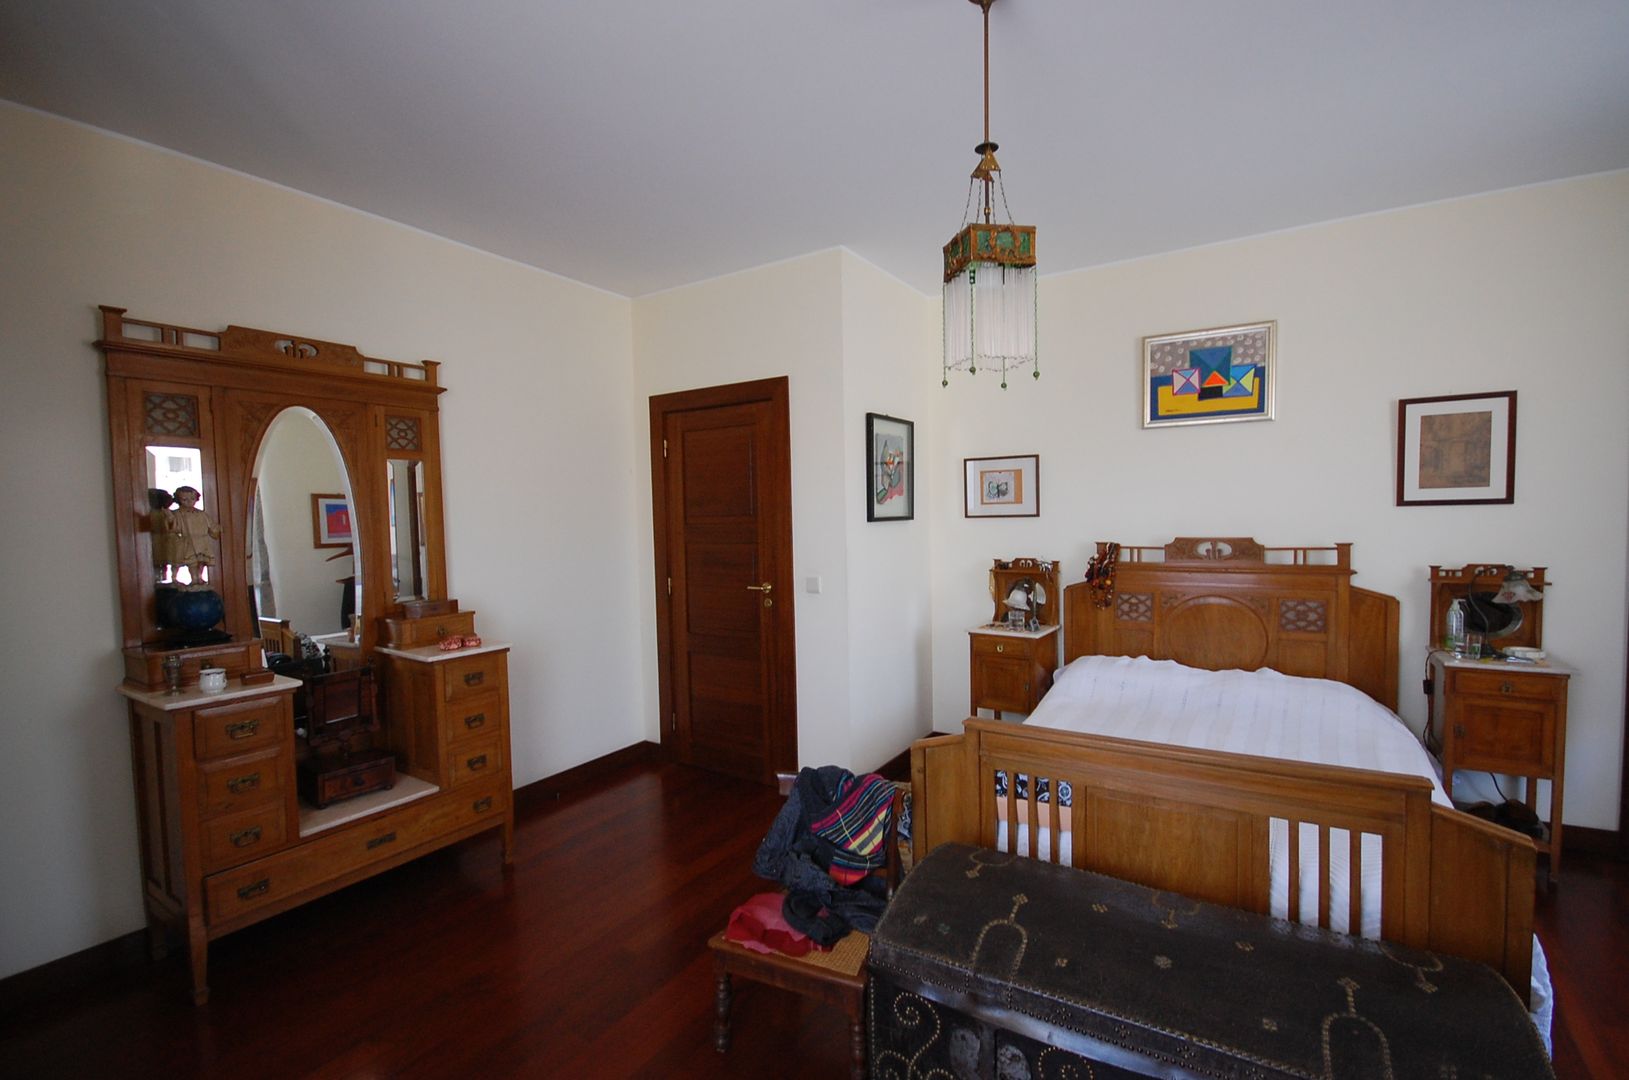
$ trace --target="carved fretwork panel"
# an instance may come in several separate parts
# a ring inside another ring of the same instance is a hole
[[[1327,605],[1323,600],[1301,599],[1282,599],[1279,603],[1279,627],[1281,631],[1296,633],[1324,633],[1327,629]]]
[[[417,417],[389,415],[385,417],[386,445],[388,450],[416,452],[422,450],[422,442],[420,422]]]
[[[1130,594],[1122,592],[1115,595],[1115,615],[1118,620],[1126,622],[1148,623],[1153,621],[1154,616],[1153,595],[1148,593],[1138,593]]]
[[[1265,547],[1252,538],[1244,537],[1214,538],[1178,537],[1164,547],[1165,559],[1169,562],[1203,561],[1216,562],[1220,561],[1261,563],[1265,561]]]
[[[144,432],[149,436],[195,438],[200,435],[199,402],[195,395],[161,392],[148,392],[144,397]]]

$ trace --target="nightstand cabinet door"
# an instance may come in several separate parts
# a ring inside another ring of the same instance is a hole
[[[1031,661],[1026,657],[996,655],[975,650],[972,659],[972,699],[974,708],[987,708],[998,711],[1024,712],[1030,708],[1030,678]]]
[[[1540,701],[1456,696],[1450,709],[1456,767],[1549,778],[1554,772],[1555,728],[1556,714],[1554,705]]]

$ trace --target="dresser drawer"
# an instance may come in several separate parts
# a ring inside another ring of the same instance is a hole
[[[444,698],[447,702],[458,702],[487,694],[502,688],[504,655],[500,652],[493,652],[441,662],[445,681]]]
[[[271,802],[280,802],[286,789],[289,767],[284,748],[275,748],[267,751],[199,764],[199,803],[201,816],[207,819]]]
[[[221,817],[205,822],[202,829],[202,863],[205,874],[225,869],[271,853],[283,847],[287,838],[284,804],[279,802]]]
[[[507,806],[502,782],[495,781],[451,793],[441,794],[370,821],[345,826],[252,863],[205,878],[206,916],[212,925],[229,922],[398,855],[485,819],[500,821]]]
[[[501,731],[494,731],[482,738],[460,742],[449,747],[446,754],[446,776],[449,786],[456,787],[475,782],[504,771],[504,739]]]
[[[1529,672],[1452,670],[1450,674],[1452,690],[1459,694],[1525,698],[1548,701],[1560,700],[1567,682],[1564,678],[1534,674]]]
[[[443,711],[445,719],[443,727],[444,739],[449,743],[481,739],[501,732],[503,717],[502,694],[493,691],[445,705]]]
[[[207,759],[239,754],[275,745],[291,736],[292,717],[287,694],[274,697],[244,700],[197,709],[194,715],[194,749],[197,757]]]

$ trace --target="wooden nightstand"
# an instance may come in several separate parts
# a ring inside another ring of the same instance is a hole
[[[1431,737],[1442,760],[1445,786],[1451,797],[1454,772],[1465,769],[1525,777],[1525,804],[1535,810],[1538,779],[1552,781],[1549,837],[1534,840],[1538,850],[1548,854],[1551,881],[1559,875],[1562,853],[1565,734],[1569,669],[1548,661],[1536,664],[1464,659],[1437,650],[1428,658],[1431,690]]]
[[[970,629],[971,714],[977,716],[980,708],[988,708],[998,720],[1003,711],[1030,714],[1050,686],[1058,663],[1058,626],[1045,626],[1035,631],[1018,631],[986,625]]]

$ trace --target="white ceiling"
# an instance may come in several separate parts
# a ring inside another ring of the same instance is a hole
[[[840,243],[926,292],[938,289],[939,248],[960,222],[981,128],[979,9],[959,0],[0,0],[0,97],[159,144],[633,297]],[[1382,209],[1629,166],[1629,0],[1000,0],[992,11],[992,123],[1015,219],[1038,226],[1041,270],[1050,273]]]

